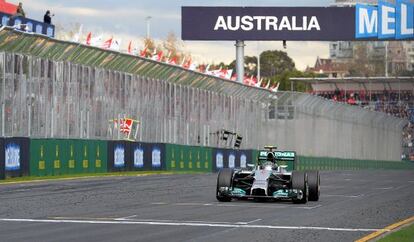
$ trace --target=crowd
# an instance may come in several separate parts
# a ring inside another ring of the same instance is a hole
[[[361,106],[361,107],[375,111],[383,112],[397,117],[410,120],[410,123],[403,129],[403,150],[402,159],[414,161],[414,149],[413,145],[414,141],[414,95],[412,91],[389,91],[387,90],[367,93],[363,91],[348,91],[346,92],[342,90],[336,90],[332,92],[324,92],[314,93],[314,94],[322,97],[340,102],[344,102],[353,105]]]

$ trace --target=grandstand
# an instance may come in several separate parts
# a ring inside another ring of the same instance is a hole
[[[346,77],[342,78],[292,78],[292,82],[303,82],[312,85],[312,94],[339,102],[347,103],[351,105],[356,105],[371,110],[381,112],[400,118],[411,121],[405,127],[403,131],[403,148],[402,159],[409,160],[414,160],[414,150],[413,146],[414,138],[414,131],[413,127],[414,123],[414,77]]]

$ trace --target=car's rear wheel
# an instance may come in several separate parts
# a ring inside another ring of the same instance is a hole
[[[292,189],[298,189],[302,191],[303,192],[303,196],[302,199],[294,199],[293,202],[296,203],[307,203],[308,199],[308,184],[307,173],[303,171],[293,171],[292,174],[291,183],[292,181]]]
[[[225,168],[221,170],[218,175],[217,182],[216,197],[218,201],[223,202],[229,202],[231,201],[231,197],[227,196],[228,195],[221,193],[219,189],[222,187],[227,187],[230,189],[231,189],[233,176],[233,170],[229,168]]]
[[[308,171],[307,173],[308,177],[309,193],[309,201],[317,201],[319,200],[320,192],[320,176],[319,171]]]

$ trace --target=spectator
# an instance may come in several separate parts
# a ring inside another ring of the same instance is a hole
[[[49,24],[51,24],[52,20],[51,22],[51,17],[55,16],[53,14],[52,16],[49,10],[47,10],[45,15],[44,16],[44,23]]]
[[[20,2],[18,6],[16,11],[16,15],[15,16],[25,17],[23,18],[27,17],[26,16],[22,6],[23,4]]]

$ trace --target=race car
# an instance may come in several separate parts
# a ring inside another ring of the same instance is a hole
[[[295,161],[297,153],[289,151],[276,151],[276,146],[267,146],[264,150],[260,151],[256,165],[251,165],[247,168],[242,168],[234,169],[226,168],[221,170],[218,175],[217,182],[216,197],[219,202],[229,202],[233,199],[248,199],[263,200],[267,199],[280,200],[291,200],[295,203],[307,203],[308,201],[318,201],[320,194],[320,178],[319,171],[296,171],[288,172],[285,165],[278,165],[278,162],[289,161]]]

